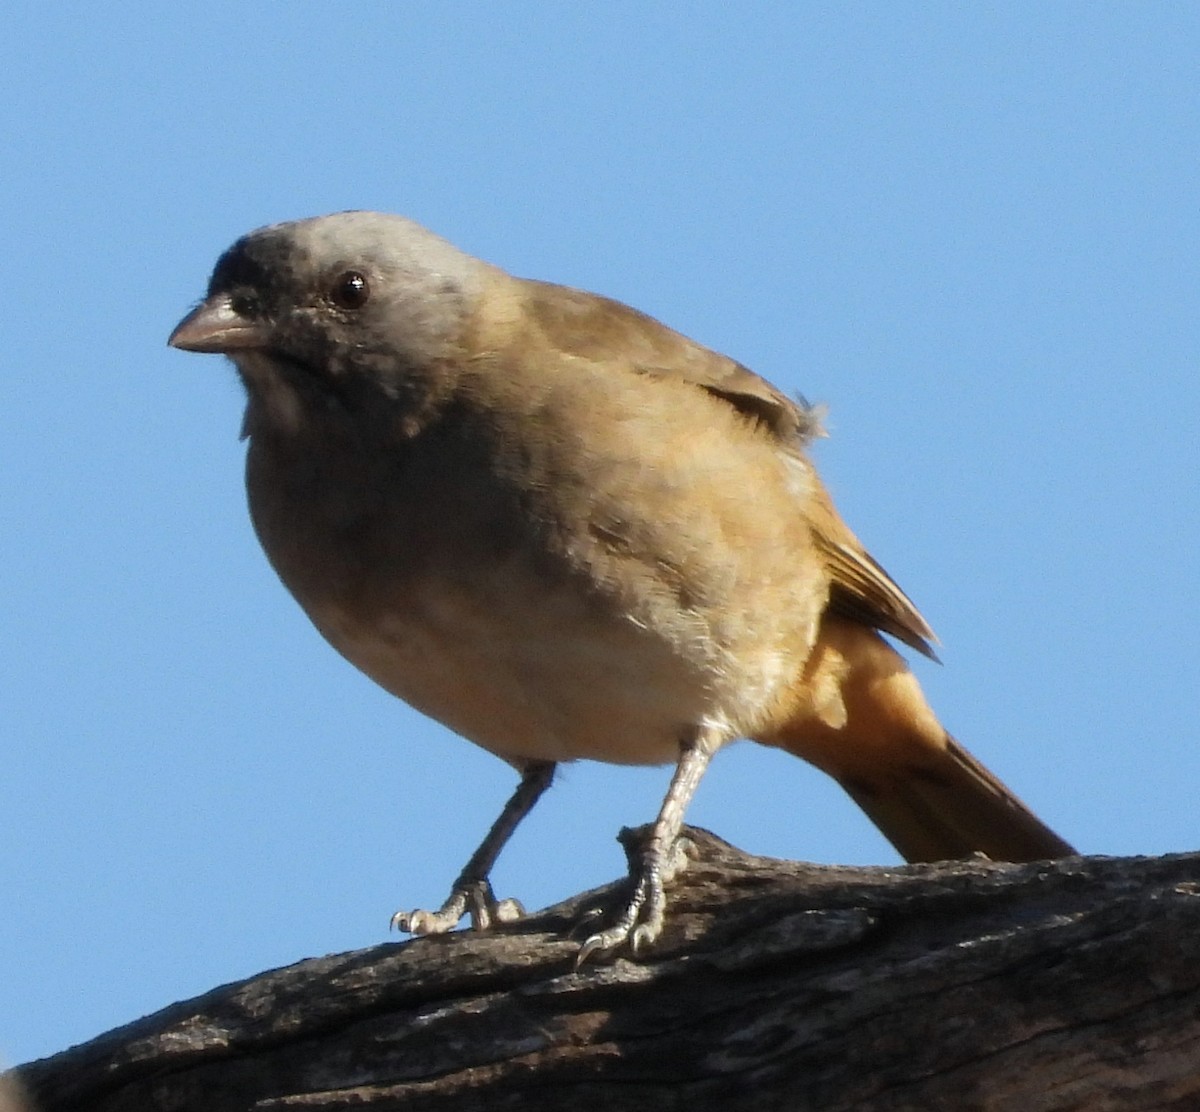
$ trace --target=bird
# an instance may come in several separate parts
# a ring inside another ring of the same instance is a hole
[[[670,881],[686,863],[683,813],[716,752],[739,738],[784,750],[829,773],[909,863],[969,857],[1017,862],[1065,857],[1075,852],[945,730],[895,643],[934,659],[935,635],[917,608],[843,521],[808,454],[823,414],[740,364],[616,300],[561,285],[515,277],[397,214],[349,211],[270,225],[239,238],[216,262],[205,296],[169,335],[174,349],[227,355],[245,387],[246,488],[253,527],[275,572],[328,643],[381,687],[515,768],[518,785],[438,909],[397,912],[392,925],[417,936],[506,922],[522,914],[516,899],[497,899],[488,877],[501,850],[566,761],[673,767],[664,801],[630,870],[628,894],[578,949],[579,959],[650,949],[663,930]]]

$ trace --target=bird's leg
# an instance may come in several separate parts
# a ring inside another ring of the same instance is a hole
[[[580,965],[593,955],[614,950],[627,942],[633,954],[654,942],[662,930],[666,902],[665,885],[686,866],[686,847],[680,835],[685,811],[713,755],[725,739],[715,731],[701,731],[697,736],[684,744],[669,787],[649,838],[631,869],[633,892],[618,919],[611,927],[592,935],[583,942],[576,962]]]
[[[396,913],[391,920],[391,927],[417,935],[438,934],[452,930],[467,913],[473,928],[486,931],[493,923],[512,922],[524,914],[520,903],[514,899],[496,900],[488,877],[500,853],[521,821],[531,810],[552,781],[556,766],[552,761],[537,761],[524,766],[520,783],[453,885],[450,896],[437,912],[418,910]]]

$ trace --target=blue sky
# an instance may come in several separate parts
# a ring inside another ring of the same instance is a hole
[[[1151,854],[1196,848],[1200,637],[1197,633],[1200,238],[1200,7],[1183,4],[692,4],[438,3],[248,6],[216,1],[197,6],[17,6],[0,47],[3,176],[0,603],[0,1056],[12,1063],[47,1054],[212,986],[307,957],[381,943],[393,909],[436,905],[513,784],[510,769],[381,693],[323,643],[266,565],[245,516],[238,383],[226,362],[167,350],[166,334],[202,291],[215,257],[239,234],[263,223],[354,207],[401,211],[508,270],[603,292],[629,302],[830,408],[830,436],[816,455],[848,521],[921,607],[941,637],[944,666],[915,665],[948,727],[1062,833],[1088,853]],[[740,744],[718,757],[688,817],[750,851],[834,863],[894,862],[893,853],[837,787],[786,755]],[[537,907],[619,875],[616,829],[654,816],[666,771],[570,767],[501,859],[496,888]]]

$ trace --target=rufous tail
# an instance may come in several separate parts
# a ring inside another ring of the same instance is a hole
[[[816,765],[835,778],[908,862],[960,859],[980,852],[993,860],[1018,862],[1074,855],[1074,849],[1050,829],[943,729],[903,660],[874,630],[848,619],[826,615],[818,642],[795,689],[755,740],[782,748]]]

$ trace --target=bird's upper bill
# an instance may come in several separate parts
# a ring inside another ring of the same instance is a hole
[[[229,293],[215,293],[182,319],[170,335],[168,342],[170,346],[190,352],[207,353],[229,353],[233,351],[258,349],[267,345],[267,331],[263,324],[237,313]]]

